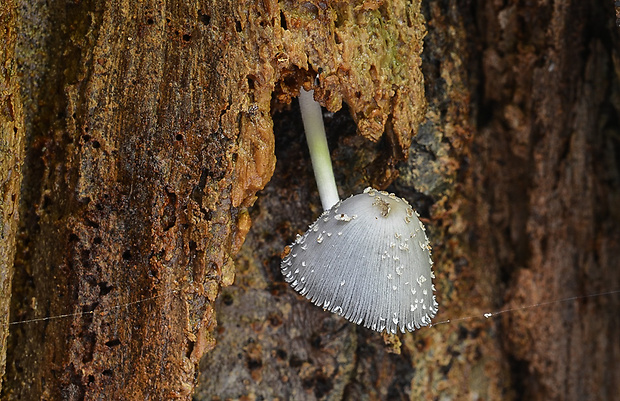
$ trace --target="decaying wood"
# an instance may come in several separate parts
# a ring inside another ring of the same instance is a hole
[[[384,38],[380,15],[370,4],[372,27],[357,48],[342,49],[355,43],[329,34],[324,24],[334,24],[334,10],[309,4],[284,4],[281,9],[276,1],[253,4],[213,2],[209,4],[110,2],[87,1],[73,4],[21,3],[17,27],[27,39],[19,49],[24,67],[23,95],[28,106],[28,144],[22,208],[22,233],[19,239],[12,313],[15,320],[70,314],[62,318],[16,325],[11,334],[5,393],[6,399],[97,399],[107,393],[119,399],[188,399],[193,391],[198,360],[214,346],[215,318],[212,307],[221,286],[231,285],[234,275],[232,255],[238,251],[250,226],[246,208],[255,201],[255,194],[270,178],[275,165],[271,110],[273,93],[286,102],[302,83],[311,84],[316,73],[322,74],[317,97],[333,111],[346,101],[354,111],[362,134],[377,142],[386,128],[390,138],[383,150],[391,161],[383,171],[395,172],[394,164],[402,159],[424,109],[419,55],[424,29],[419,15],[402,8],[383,10],[397,15],[409,27]],[[370,51],[387,43],[394,48],[390,58]],[[351,6],[339,4],[344,19],[357,15]],[[368,55],[366,60],[358,59],[360,49]]]
[[[433,399],[439,395],[454,399],[478,397],[485,399],[503,399],[503,390],[510,387],[509,365],[502,358],[501,342],[492,322],[479,319],[466,324],[444,325],[402,336],[402,355],[393,355],[380,334],[356,326],[318,308],[290,290],[279,274],[280,254],[285,245],[305,229],[321,211],[303,138],[299,134],[302,128],[297,110],[275,115],[277,167],[274,175],[252,210],[253,227],[237,260],[236,284],[226,289],[218,302],[218,346],[201,363],[202,374],[195,398],[206,401],[215,393],[222,399],[351,399],[372,400]],[[457,189],[461,184],[458,175],[463,159],[470,157],[472,134],[469,107],[468,49],[465,34],[463,16],[449,14],[432,2],[428,11],[430,19],[423,68],[427,89],[428,109],[425,122],[413,139],[408,162],[400,166],[400,176],[391,188],[409,199],[426,220],[432,218],[429,229],[433,244],[441,306],[438,320],[464,312],[494,308],[493,275],[481,269],[472,269],[475,264],[467,240],[470,234],[463,216],[473,206]],[[381,144],[372,144],[359,137],[348,111],[343,111],[326,120],[337,178],[344,196],[360,191],[374,180],[367,175],[381,150]],[[235,381],[230,382],[230,372],[234,372]]]
[[[2,378],[5,372],[6,350],[7,339],[9,332],[9,311],[11,295],[11,284],[13,273],[13,264],[15,253],[15,244],[19,214],[18,209],[20,196],[21,170],[24,154],[24,133],[22,107],[20,99],[15,59],[14,55],[16,38],[15,22],[16,16],[13,0],[9,0],[0,4],[0,31],[3,39],[0,43],[0,392],[2,388]]]
[[[490,3],[480,10],[485,27],[486,45],[482,55],[484,101],[480,113],[490,120],[480,125],[476,141],[480,154],[476,172],[481,209],[479,224],[487,229],[478,244],[486,249],[487,261],[495,263],[504,277],[507,289],[505,308],[620,289],[620,232],[617,225],[620,220],[619,133],[619,42],[611,5],[577,2],[543,2],[537,5],[501,5]],[[606,400],[616,398],[620,388],[620,373],[617,368],[620,358],[620,325],[618,321],[620,297],[616,295],[584,298],[509,314],[504,317],[502,327],[507,353],[520,364],[513,366],[514,376],[523,380],[518,398],[533,400]]]
[[[617,393],[620,327],[617,321],[619,295],[584,298],[512,312],[499,319],[482,319],[482,313],[620,288],[619,179],[619,43],[611,5],[542,1],[537,3],[377,1],[147,2],[89,0],[71,3],[15,0],[2,3],[2,24],[13,20],[18,36],[15,54],[22,75],[0,75],[0,123],[20,128],[22,103],[26,148],[11,308],[12,320],[55,318],[11,326],[2,399],[197,399],[345,399],[370,400],[439,399],[610,399]],[[300,86],[315,86],[317,99],[323,104],[340,193],[345,197],[371,184],[408,198],[427,222],[435,261],[440,312],[435,321],[454,320],[394,338],[385,346],[383,337],[321,310],[295,294],[279,275],[280,253],[321,211],[294,98]],[[11,41],[3,42],[4,60],[11,60]],[[0,166],[20,164],[18,152]],[[14,102],[13,114],[6,113],[5,98]]]
[[[618,295],[580,299],[506,314],[504,320],[481,317],[487,312],[620,288],[617,249],[620,239],[617,227],[619,187],[617,154],[618,70],[614,63],[618,40],[609,23],[605,25],[602,9],[588,13],[579,7],[560,8],[507,5],[505,9],[481,8],[475,19],[463,5],[427,2],[424,11],[429,26],[422,60],[428,106],[425,122],[413,140],[408,162],[391,188],[410,199],[427,218],[436,261],[440,309],[436,322],[452,318],[453,322],[402,336],[402,355],[389,354],[380,335],[357,327],[314,306],[288,289],[279,275],[280,251],[321,212],[317,197],[312,194],[312,175],[299,133],[302,128],[295,110],[275,116],[277,168],[252,211],[253,227],[237,260],[237,282],[218,299],[218,347],[204,358],[196,399],[207,400],[217,393],[221,399],[353,399],[357,400],[438,399],[555,399],[560,400],[609,399],[617,388],[617,366],[619,359]],[[338,113],[327,121],[338,181],[347,196],[367,184],[360,171],[366,171],[376,149],[359,139],[345,113]],[[589,43],[591,55],[575,65],[581,50],[558,44]],[[530,21],[538,47],[526,46],[532,32],[521,32],[523,21]],[[586,27],[604,25],[596,38]],[[543,25],[533,17],[547,13]],[[461,315],[475,318],[459,321]],[[564,90],[574,97],[563,98]],[[304,204],[310,199],[312,211]],[[552,72],[563,74],[551,79]],[[567,202],[563,208],[552,207]]]

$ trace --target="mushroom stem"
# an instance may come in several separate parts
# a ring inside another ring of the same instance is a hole
[[[306,91],[302,88],[300,91],[299,102],[308,146],[310,154],[315,177],[322,204],[324,210],[328,210],[340,200],[337,189],[333,172],[322,116],[322,112],[319,103],[314,100],[313,91]]]

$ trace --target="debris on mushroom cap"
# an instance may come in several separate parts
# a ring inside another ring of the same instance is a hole
[[[363,193],[339,202],[329,210],[324,212],[303,236],[299,236],[291,246],[290,252],[282,259],[281,269],[286,281],[298,292],[316,304],[355,323],[380,332],[395,333],[400,328],[401,332],[411,331],[430,324],[438,309],[434,293],[431,251],[424,227],[417,214],[406,201],[392,194],[368,188]]]

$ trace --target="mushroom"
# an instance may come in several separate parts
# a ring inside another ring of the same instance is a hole
[[[281,269],[285,279],[295,290],[315,304],[358,324],[376,331],[392,333],[411,331],[430,324],[438,309],[434,293],[431,250],[423,223],[407,201],[393,194],[368,188],[362,193],[340,201],[338,197],[322,121],[320,106],[313,99],[312,92],[301,91],[300,103],[307,139],[324,212],[304,235],[298,235],[294,243],[285,249]]]

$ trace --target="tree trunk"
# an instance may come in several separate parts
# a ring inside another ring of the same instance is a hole
[[[12,320],[63,317],[17,325],[11,331],[4,395],[5,399],[189,399],[194,386],[195,368],[202,354],[214,346],[212,333],[215,323],[212,304],[221,286],[231,284],[235,275],[231,254],[239,247],[249,226],[245,209],[253,201],[253,193],[269,179],[275,163],[269,113],[270,89],[257,94],[258,108],[252,110],[246,71],[258,64],[258,41],[249,41],[240,47],[242,32],[230,17],[240,12],[234,4],[137,3],[126,1],[88,1],[84,2],[20,3],[18,29],[22,35],[18,57],[24,72],[22,88],[29,123],[22,209],[22,234],[19,241],[13,295]]]
[[[13,262],[15,254],[15,242],[19,215],[18,210],[20,195],[20,186],[22,175],[21,169],[24,155],[24,133],[22,107],[20,99],[15,59],[14,55],[16,38],[15,21],[15,6],[12,0],[8,0],[0,5],[0,29],[3,39],[0,43],[0,378],[4,377],[6,358],[6,346],[9,333],[9,313],[11,294],[11,284],[13,273]],[[2,388],[2,380],[0,380],[0,392]]]
[[[405,196],[428,218],[437,268],[440,314],[435,320],[452,322],[402,336],[402,355],[392,355],[379,336],[320,310],[285,287],[279,275],[280,251],[319,214],[318,200],[307,192],[312,175],[304,148],[299,117],[295,111],[274,115],[278,166],[252,212],[253,227],[237,260],[236,285],[226,289],[218,301],[218,346],[203,359],[196,399],[206,400],[216,393],[223,399],[473,399],[606,400],[617,394],[620,328],[617,321],[619,294],[578,298],[620,288],[618,212],[620,182],[618,174],[618,68],[612,62],[617,55],[617,35],[611,23],[611,12],[600,5],[499,5],[482,3],[476,8],[430,1],[423,5],[429,31],[424,43],[423,64],[428,111],[399,177],[390,188]],[[357,138],[344,110],[327,121],[338,178],[346,197],[369,183],[360,177],[368,164],[368,144]],[[483,313],[536,304],[533,308],[498,315],[504,319],[484,319]],[[303,206],[302,199],[312,199],[313,212]],[[541,304],[569,297],[565,303]]]
[[[477,223],[483,230],[477,245],[485,254],[485,263],[494,263],[505,283],[505,309],[620,289],[620,230],[619,124],[620,106],[618,29],[614,26],[611,4],[573,1],[569,2],[543,2],[537,5],[504,6],[488,3],[480,10],[486,43],[482,54],[483,100],[480,104],[479,134],[475,141],[481,157],[475,170],[479,180],[479,210]],[[611,296],[588,297],[504,315],[502,330],[508,356],[514,359],[513,374],[521,384],[517,389],[519,398],[534,400],[608,400],[616,397],[620,388],[620,348],[619,297],[617,293]]]
[[[20,200],[20,232],[15,247],[2,239],[0,308],[8,302],[11,261],[15,255],[10,321],[0,320],[0,339],[10,329],[2,399],[129,399],[144,400],[191,399],[508,399],[605,400],[618,393],[620,349],[619,294],[582,297],[620,288],[620,242],[619,93],[618,36],[611,5],[557,2],[517,4],[387,0],[349,2],[148,2],[113,1],[51,2],[3,1],[0,22],[14,32],[3,45],[0,121],[4,138],[14,138],[15,152],[2,153],[1,180],[3,202]],[[309,303],[285,285],[279,269],[281,251],[319,215],[320,207],[294,98],[300,86],[315,86],[317,99],[327,108],[326,122],[341,197],[372,185],[407,197],[427,223],[435,261],[440,312],[433,327],[390,338],[356,326]],[[18,194],[21,139],[27,138],[22,190]],[[536,304],[490,320],[483,313]],[[4,60],[19,64],[21,76],[3,72]],[[8,234],[15,237],[15,213]]]

